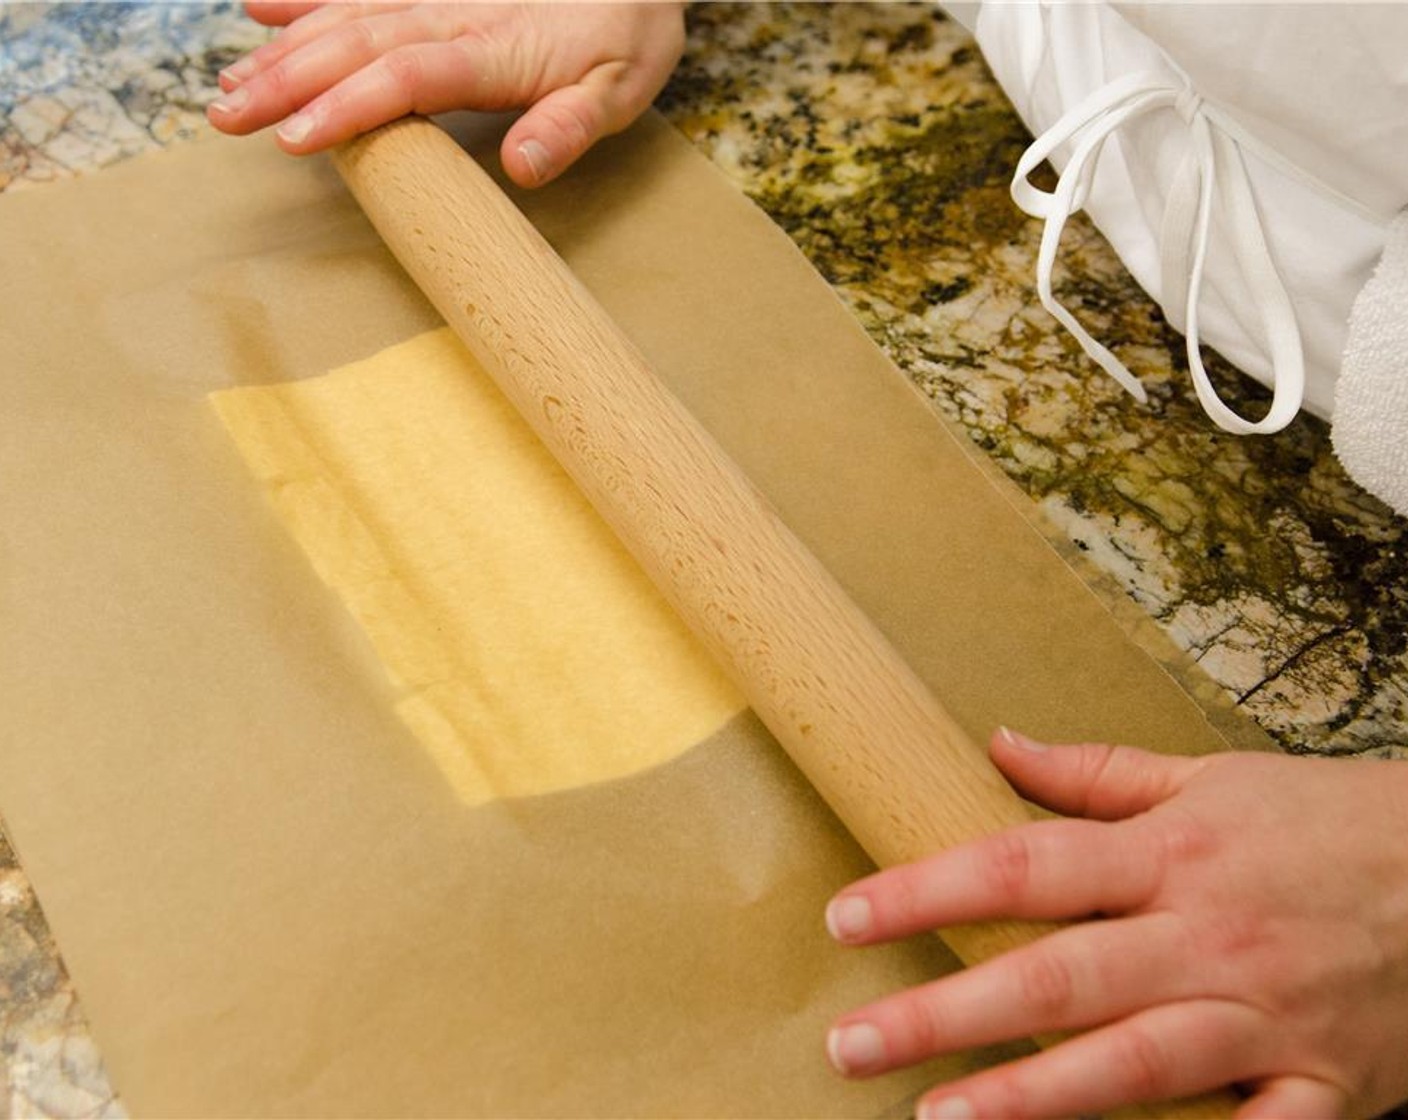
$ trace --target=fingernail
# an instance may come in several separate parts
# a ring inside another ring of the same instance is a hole
[[[315,127],[316,122],[314,116],[310,113],[298,113],[286,120],[277,130],[277,135],[287,143],[296,145],[305,141]]]
[[[833,938],[839,941],[850,941],[864,936],[871,929],[873,918],[871,903],[865,897],[856,895],[833,898],[827,907],[825,915],[827,928]]]
[[[538,141],[529,139],[519,145],[518,151],[528,165],[533,177],[534,184],[544,182],[550,170],[550,159],[546,148]]]
[[[843,1027],[832,1028],[827,1037],[827,1053],[832,1064],[840,1072],[848,1074],[862,1072],[880,1065],[885,1055],[884,1040],[878,1028],[869,1023],[859,1023]]]
[[[220,72],[220,76],[236,84],[244,81],[253,75],[255,69],[255,65],[252,59],[247,56],[238,60]]]
[[[210,109],[218,113],[234,113],[239,111],[247,105],[250,99],[250,95],[247,89],[237,88],[211,102]]]
[[[917,1113],[917,1120],[975,1120],[976,1113],[969,1101],[961,1097],[948,1097],[933,1101],[921,1101]]]
[[[1005,726],[1000,726],[997,733],[1005,744],[1032,752],[1042,752],[1047,749],[1046,745],[1013,731]]]

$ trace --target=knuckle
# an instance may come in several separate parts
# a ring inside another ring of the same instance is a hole
[[[271,66],[288,51],[279,38],[256,47],[247,54],[247,61],[255,67],[256,72],[265,70]]]
[[[684,21],[666,11],[662,7],[668,37],[665,41],[668,49],[676,58],[684,52],[687,42],[686,27]]]
[[[466,48],[495,47],[499,45],[501,32],[495,20],[488,19],[458,20],[454,27],[454,40]]]
[[[945,1040],[949,1035],[942,1010],[936,1001],[915,997],[903,1001],[898,1008],[898,1025],[904,1041],[904,1048],[916,1057],[937,1054],[945,1049]]]
[[[988,1117],[1001,1117],[1005,1120],[1020,1120],[1033,1114],[1032,1102],[1024,1082],[1023,1072],[1013,1069],[996,1075],[983,1086],[980,1094],[975,1094],[978,1115]]]
[[[1146,856],[1153,864],[1153,881],[1161,886],[1167,886],[1170,876],[1191,864],[1204,862],[1216,854],[1217,838],[1213,830],[1201,821],[1188,814],[1169,810],[1150,817],[1146,823],[1142,822],[1139,834]]]
[[[1126,746],[1097,743],[1081,744],[1078,763],[1084,796],[1080,811],[1082,815],[1128,815],[1128,809],[1115,807],[1127,805],[1132,797],[1146,798],[1156,795],[1161,786],[1156,769],[1151,768],[1151,759],[1147,752]]]
[[[1241,957],[1263,947],[1267,941],[1267,931],[1265,921],[1256,914],[1243,910],[1220,910],[1202,917],[1194,937],[1196,950],[1201,958],[1219,960],[1231,957]]]
[[[1173,1069],[1166,1051],[1148,1032],[1137,1027],[1130,1027],[1120,1035],[1114,1056],[1116,1068],[1122,1071],[1121,1080],[1131,1100],[1158,1100],[1170,1095]]]
[[[381,56],[380,64],[394,86],[413,100],[423,86],[424,70],[419,52],[409,47],[400,47]]]
[[[489,91],[507,91],[517,84],[508,80],[506,75],[514,73],[512,68],[505,65],[504,51],[481,49],[482,32],[470,31],[462,32],[448,42],[447,49],[451,54],[456,72],[473,85],[482,97]],[[505,94],[505,101],[513,100]]]
[[[1119,747],[1102,744],[1084,744],[1079,755],[1080,768],[1084,771],[1082,784],[1089,792],[1093,800],[1106,786],[1119,781],[1120,760]]]
[[[999,899],[1014,899],[1020,897],[1030,885],[1032,859],[1031,846],[1026,836],[1019,829],[995,836],[982,854],[980,870],[990,889]]]
[[[588,108],[581,103],[583,99],[575,98],[570,105],[560,102],[548,107],[544,106],[544,116],[548,125],[558,131],[572,151],[579,151],[587,147],[596,135],[595,123],[590,117]]]
[[[363,62],[371,60],[378,54],[379,38],[374,26],[366,20],[358,19],[338,28],[339,47],[353,57]]]
[[[1032,954],[1020,963],[1017,975],[1018,989],[1025,1006],[1047,1019],[1057,1018],[1070,1007],[1074,997],[1075,986],[1070,968],[1063,960],[1048,951]]]
[[[887,883],[884,896],[880,901],[888,918],[895,924],[907,928],[916,923],[920,917],[921,905],[917,884],[912,874],[908,873],[895,874]]]
[[[285,61],[280,61],[269,67],[261,76],[262,93],[272,101],[278,104],[290,104],[293,100],[294,75],[291,66]]]

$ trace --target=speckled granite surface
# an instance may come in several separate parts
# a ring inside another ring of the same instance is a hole
[[[667,113],[788,231],[902,368],[952,417],[1239,702],[1290,751],[1401,753],[1408,735],[1408,526],[1348,482],[1331,455],[1326,425],[1307,417],[1273,439],[1240,439],[1220,432],[1206,419],[1189,386],[1182,342],[1087,221],[1068,228],[1056,273],[1057,295],[1144,380],[1152,405],[1140,406],[1091,364],[1039,305],[1033,282],[1040,224],[1015,210],[1006,191],[1012,168],[1028,139],[963,30],[915,7],[791,9],[784,22],[767,8],[706,7],[694,14],[694,50],[664,99]],[[1210,362],[1226,398],[1241,403],[1266,396],[1256,384]]]
[[[1359,492],[1334,464],[1325,425],[1306,418],[1273,439],[1238,440],[1211,427],[1188,386],[1180,342],[1089,225],[1077,220],[1067,232],[1057,279],[1060,297],[1145,380],[1153,403],[1141,407],[1090,365],[1037,304],[1032,282],[1039,229],[1007,199],[1007,175],[1028,140],[965,33],[923,5],[708,5],[693,10],[688,56],[659,104],[667,116],[785,228],[903,369],[952,418],[1247,711],[1292,752],[1408,754],[1408,525]],[[0,4],[0,189],[28,189],[207,132],[201,109],[214,93],[216,71],[266,35],[228,5]],[[0,836],[0,1101],[11,1116],[122,1115],[24,873]],[[1219,379],[1227,396],[1249,401],[1261,390],[1223,369]]]

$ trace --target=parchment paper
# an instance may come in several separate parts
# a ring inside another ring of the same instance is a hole
[[[567,790],[627,776],[665,763],[713,735],[748,708],[747,702],[646,576],[569,476],[450,328],[444,326],[317,378],[221,391],[210,400],[286,528],[359,623],[400,692],[397,711],[467,805]]]
[[[584,790],[465,808],[392,713],[393,693],[369,645],[275,520],[204,399],[210,389],[311,376],[438,325],[322,160],[290,161],[263,140],[220,140],[139,160],[93,179],[0,199],[0,694],[0,806],[78,986],[118,1088],[136,1114],[873,1115],[897,1109],[918,1087],[983,1055],[857,1087],[826,1070],[820,1043],[827,1018],[856,1002],[951,966],[934,939],[860,954],[828,945],[819,916],[828,892],[866,869],[864,859],[749,715],[662,769]],[[781,234],[660,120],[649,117],[551,189],[523,199],[528,212],[651,360],[977,738],[999,720],[1052,738],[1113,737],[1170,750],[1209,750],[1256,734],[1221,711],[1211,720],[1077,578],[1010,493],[950,435]]]

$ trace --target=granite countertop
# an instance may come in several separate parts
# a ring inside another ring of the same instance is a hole
[[[667,117],[788,231],[899,367],[1044,509],[1050,520],[1289,752],[1408,757],[1408,523],[1357,489],[1335,464],[1325,424],[1305,416],[1275,438],[1237,439],[1212,427],[1192,393],[1180,339],[1083,217],[1068,227],[1056,275],[1058,296],[1145,381],[1151,403],[1139,405],[1089,362],[1038,304],[1033,284],[1040,227],[1010,204],[1007,180],[1028,138],[966,33],[925,5],[716,5],[694,8],[687,56],[658,104]],[[216,94],[215,73],[268,34],[227,5],[12,4],[0,6],[0,190],[30,189],[208,133],[202,107]],[[0,833],[0,1107],[18,1116],[122,1115],[24,871]],[[1217,361],[1209,363],[1226,398],[1249,407],[1266,393]]]

